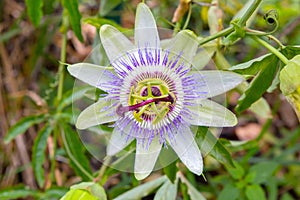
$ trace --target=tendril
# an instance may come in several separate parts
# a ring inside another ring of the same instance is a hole
[[[261,36],[265,36],[270,35],[277,31],[278,27],[279,29],[278,15],[277,11],[273,9],[269,11],[264,15],[264,18],[267,23],[268,24],[274,26],[274,29],[271,31],[267,32],[255,30],[247,28],[245,30],[247,31],[246,34],[251,35]]]

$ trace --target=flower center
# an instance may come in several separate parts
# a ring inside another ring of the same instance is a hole
[[[129,107],[118,106],[117,113],[122,116],[126,112],[133,111],[133,116],[138,122],[149,121],[155,124],[159,122],[171,111],[174,106],[176,98],[174,94],[170,92],[168,87],[166,83],[162,80],[153,78],[149,78],[138,82],[136,86],[132,86],[130,92],[128,100]]]

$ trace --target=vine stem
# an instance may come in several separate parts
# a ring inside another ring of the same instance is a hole
[[[234,27],[229,27],[221,31],[209,36],[199,40],[198,42],[200,46],[201,45],[202,45],[217,38],[224,36],[226,36],[233,32],[234,31]]]
[[[240,19],[238,22],[238,24],[240,27],[245,26],[245,25],[247,21],[258,7],[262,1],[263,0],[255,0]],[[211,35],[198,41],[199,45],[202,45],[217,38],[221,37],[226,36],[235,31],[235,28],[232,26],[229,27],[221,31],[216,33],[216,34]]]
[[[112,159],[112,157],[110,156],[106,156],[104,159],[104,161],[102,165],[96,178],[94,178],[94,182],[99,182],[103,178],[105,171],[110,163]]]
[[[62,16],[62,24],[61,28],[62,36],[62,41],[61,48],[60,61],[58,71],[58,89],[57,93],[56,102],[54,103],[58,104],[62,98],[64,81],[65,68],[65,64],[62,64],[66,62],[66,56],[67,36],[67,28],[69,24],[68,19],[68,17],[66,12],[64,9]],[[50,173],[52,181],[55,177],[56,160],[55,158],[57,147],[57,138],[59,134],[60,129],[56,126],[53,133],[53,154],[50,159],[51,161]]]
[[[60,62],[58,71],[59,75],[59,79],[57,97],[57,102],[59,102],[61,100],[63,92],[63,88],[65,71],[65,64],[63,63],[66,63],[66,55],[67,37],[67,28],[69,24],[68,19],[68,15],[67,17],[66,12],[64,9],[63,16],[62,25],[61,29],[62,33],[62,42],[60,58]]]
[[[288,59],[279,51],[268,43],[256,36],[252,36],[252,40],[253,39],[257,42],[262,45],[266,48],[271,52],[277,56],[285,65],[288,63]]]

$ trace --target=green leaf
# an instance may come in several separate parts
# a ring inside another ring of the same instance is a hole
[[[300,86],[300,78],[299,80],[300,72],[300,55],[298,55],[293,58],[294,59],[289,60],[286,66],[281,70],[280,75],[280,88],[284,95],[288,95],[292,93],[297,90]]]
[[[98,183],[92,182],[84,182],[71,186],[71,190],[77,190],[79,189],[89,191],[90,193],[91,194],[101,200],[105,200],[107,199],[105,191],[102,186],[101,187]]]
[[[230,174],[235,180],[239,180],[242,179],[245,174],[245,172],[243,168],[243,166],[241,166],[238,162],[234,161],[234,167],[229,166],[225,165],[225,166],[227,170]]]
[[[32,166],[35,176],[36,179],[38,183],[39,187],[43,187],[45,180],[45,176],[43,166],[43,164],[45,160],[45,152],[47,144],[47,140],[49,136],[52,131],[53,130],[51,125],[48,122],[39,132],[37,138],[35,139],[32,151]]]
[[[45,120],[45,115],[35,115],[33,116],[28,116],[23,118],[11,127],[8,132],[4,138],[4,142],[7,144],[8,143],[12,140],[16,138],[18,135],[22,134],[29,128],[35,124],[41,123],[41,122]]]
[[[233,166],[233,161],[231,155],[227,149],[226,148],[211,132],[207,127],[199,127],[197,131],[196,136],[195,138],[197,143],[200,148],[201,152],[205,155],[209,153],[210,155],[220,162],[224,164],[227,164]]]
[[[71,105],[72,103],[73,102],[77,100],[82,98],[86,92],[87,92],[92,88],[90,87],[83,86],[83,87],[76,88],[68,91],[63,95],[62,99],[59,104],[57,108],[58,111],[60,111],[67,106]]]
[[[264,192],[261,186],[256,184],[254,185],[250,185],[246,187],[246,189],[245,193],[248,200],[258,200],[256,199],[262,200],[266,200],[266,197]]]
[[[252,182],[253,183],[259,184],[263,183],[267,183],[269,179],[270,178],[271,178],[273,174],[279,165],[278,163],[271,161],[267,162],[262,162],[257,164],[253,166],[249,169],[249,173],[253,172],[257,175],[256,176]]]
[[[71,190],[64,196],[59,200],[73,200],[77,199],[84,200],[100,200],[100,199],[94,196],[87,191],[85,190],[78,189],[74,190]]]
[[[289,59],[291,59],[297,55],[299,55],[300,53],[300,46],[289,46],[291,45],[287,46],[283,49],[281,50],[281,54],[282,53]]]
[[[25,0],[26,5],[27,9],[27,13],[32,23],[37,27],[40,23],[41,19],[43,15],[42,8],[43,4],[43,0]]]
[[[114,199],[114,200],[139,199],[146,196],[152,192],[166,181],[168,180],[166,176],[162,176],[162,177],[156,179],[152,181],[145,183],[130,190],[120,195]]]
[[[46,190],[45,192],[41,194],[39,200],[56,200],[60,198],[65,194],[68,192],[68,188],[63,187],[59,187],[56,186],[52,187],[51,188]]]
[[[117,6],[123,1],[121,0],[101,0],[100,4],[100,8],[99,13],[101,16],[105,16],[109,13]]]
[[[165,182],[159,189],[156,193],[154,200],[175,200],[177,195],[177,191],[178,179],[176,179],[176,180],[173,184],[170,180],[166,180]]]
[[[21,186],[15,186],[13,187],[0,190],[0,199],[3,200],[7,200],[23,198],[25,199],[25,198],[30,196],[33,197],[37,197],[38,195],[38,191],[31,189],[26,188],[28,187],[23,186],[19,185]]]
[[[233,71],[240,74],[247,75],[254,75],[256,74],[264,68],[271,62],[272,58],[272,54],[269,53],[259,57],[246,62],[235,65],[229,68],[229,70]]]
[[[205,198],[191,183],[181,174],[179,174],[179,177],[182,183],[184,183],[187,187],[187,192],[189,195],[191,200],[205,200]]]
[[[262,69],[258,74],[251,82],[249,87],[245,92],[240,98],[238,102],[238,104],[235,110],[239,113],[240,113],[248,108],[255,102],[260,98],[261,98],[264,93],[269,87],[271,85],[276,73],[277,69],[278,58],[273,55],[272,54],[271,59],[268,59],[269,62],[265,62],[261,63],[261,67]]]
[[[3,33],[1,33],[0,38],[0,42],[2,43],[7,41],[11,38],[17,35],[22,32],[22,29],[18,27],[16,28],[14,28],[7,31]]]
[[[128,29],[121,26],[114,21],[104,18],[98,17],[97,17],[87,17],[83,19],[83,22],[88,24],[92,25],[98,29],[100,29],[101,26],[107,24],[111,25],[118,29],[119,31],[124,32],[129,32],[129,31],[133,33],[133,30],[132,29]]]
[[[164,174],[168,177],[171,182],[174,183],[174,182],[176,178],[176,174],[178,170],[177,166],[176,165],[177,162],[173,162],[171,163],[165,167],[163,169]]]
[[[81,31],[81,26],[80,22],[81,18],[81,15],[78,8],[78,1],[76,0],[62,0],[62,4],[65,9],[67,10],[67,15],[68,13],[70,23],[73,30],[78,39],[82,42],[83,42],[83,37]]]
[[[263,97],[259,99],[252,104],[249,108],[249,110],[250,110],[256,114],[257,115],[265,119],[270,118],[272,117],[271,110],[271,109],[267,101],[263,98]]]
[[[85,155],[85,148],[81,142],[78,133],[74,132],[69,126],[65,126],[63,130],[62,131],[62,136],[65,148],[69,158],[70,158],[71,163],[70,163],[73,168],[78,175],[84,180],[93,180],[92,172],[90,167],[88,158]]]
[[[217,200],[235,200],[239,198],[240,194],[240,193],[239,189],[234,186],[235,185],[230,184],[226,184],[222,191],[221,192],[218,196]]]
[[[278,186],[277,181],[278,183],[277,177],[274,176],[274,177],[269,178],[268,181],[267,186],[266,184],[268,195],[268,200],[277,200],[278,194]]]

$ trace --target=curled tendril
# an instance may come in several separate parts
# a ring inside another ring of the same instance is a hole
[[[278,27],[279,27],[278,16],[278,12],[276,10],[272,9],[273,10],[269,10],[264,16],[265,21],[270,25],[274,26],[274,28],[273,30],[269,32],[265,32],[251,29],[249,29],[247,27],[246,32],[247,30],[246,34],[251,35],[261,36],[265,36],[270,35],[277,31]]]
[[[275,25],[273,24],[277,25],[278,23],[278,12],[275,10],[273,9],[269,11],[264,15],[264,18],[269,25]]]

